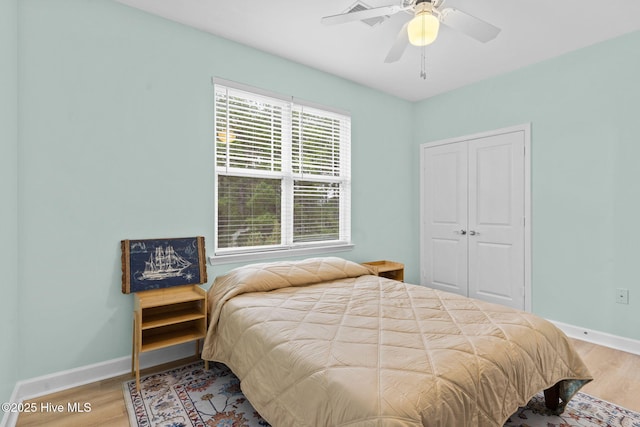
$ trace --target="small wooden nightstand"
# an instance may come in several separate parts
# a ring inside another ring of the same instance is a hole
[[[139,361],[140,353],[196,340],[196,357],[200,354],[200,340],[205,338],[207,327],[207,316],[206,291],[197,285],[187,285],[160,289],[156,289],[134,293],[133,349],[132,354],[132,374],[135,373],[137,390],[140,390],[139,375]],[[206,360],[204,366],[208,369],[208,364]]]
[[[379,276],[399,281],[404,281],[404,264],[396,262],[384,260],[379,261],[374,261],[362,263],[364,265],[369,267]]]

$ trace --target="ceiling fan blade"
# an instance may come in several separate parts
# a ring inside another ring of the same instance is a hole
[[[501,29],[480,19],[453,8],[445,8],[440,13],[440,19],[442,23],[453,29],[461,32],[481,42],[485,43],[495,38],[500,33]]]
[[[402,28],[398,34],[395,41],[385,59],[384,63],[390,63],[395,62],[401,58],[405,50],[409,43],[407,28],[410,22],[407,22]]]
[[[391,15],[406,9],[397,5],[390,5],[392,6],[387,6],[358,11],[323,17],[320,21],[326,25],[338,24],[372,18]]]

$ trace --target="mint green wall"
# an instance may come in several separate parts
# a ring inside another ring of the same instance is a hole
[[[17,183],[18,170],[17,143],[18,139],[17,128],[17,85],[18,81],[17,66],[17,0],[0,1],[0,177],[0,270],[1,274],[0,287],[2,294],[0,298],[0,331],[2,342],[0,346],[0,401],[4,402],[8,401],[15,384],[18,340],[17,317],[18,298],[17,259],[18,232]],[[4,416],[0,412],[0,419]]]
[[[0,368],[3,383],[129,355],[130,349],[132,297],[120,293],[120,239],[203,234],[211,242],[213,233],[212,142],[213,89],[209,78],[216,76],[351,111],[353,119],[353,250],[339,255],[358,261],[386,258],[405,262],[407,281],[418,282],[418,143],[532,121],[533,127],[534,311],[548,318],[638,339],[637,300],[640,290],[631,268],[638,252],[631,246],[640,233],[633,221],[639,214],[636,168],[638,123],[634,118],[639,88],[631,84],[640,67],[634,55],[640,46],[640,35],[634,34],[425,101],[415,105],[318,71],[144,13],[109,0],[13,0],[0,14],[18,9],[19,116],[17,130],[8,126],[9,144],[2,144],[2,159],[20,159],[2,169],[1,196],[19,200],[17,208],[8,208],[8,224],[19,224],[19,236],[6,227],[10,242],[19,240],[17,262],[6,248],[1,249],[20,284],[8,290],[11,302],[19,301],[19,326],[8,342],[17,345],[17,354],[2,354],[0,366],[19,364],[13,372]],[[613,304],[614,287],[631,288],[631,305]],[[0,100],[0,119],[15,123],[13,102]],[[0,78],[0,85],[9,86],[18,78],[10,63]],[[2,26],[2,45],[13,58],[10,28]],[[209,267],[210,281],[235,265]],[[3,320],[17,313],[2,299]]]
[[[20,231],[20,333],[21,337],[19,378],[28,378],[131,354],[132,296],[120,294],[120,239],[204,235],[212,244],[213,228],[213,154],[212,137],[213,93],[210,77],[217,76],[350,111],[352,115],[353,231],[354,251],[339,254],[357,261],[385,258],[406,261],[409,276],[418,277],[413,230],[405,225],[416,220],[414,213],[402,207],[412,196],[410,188],[401,184],[413,180],[407,165],[414,154],[410,142],[412,104],[335,77],[106,0],[23,0],[19,1],[20,28]],[[211,279],[232,266],[208,268]]]
[[[636,268],[640,254],[637,243],[640,239],[640,227],[636,226],[640,213],[640,119],[640,84],[640,31],[423,101],[415,106],[415,153],[419,144],[528,122],[532,122],[532,169],[533,311],[541,316],[566,323],[640,340],[640,283]],[[630,305],[615,304],[615,291],[617,287],[630,289]],[[414,176],[418,176],[418,159],[413,161]]]

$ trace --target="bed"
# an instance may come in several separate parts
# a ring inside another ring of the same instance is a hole
[[[224,363],[240,378],[242,391],[262,417],[275,426],[500,426],[535,394],[547,389],[548,402],[559,412],[580,387],[592,379],[587,369],[565,335],[549,322],[531,314],[449,293],[379,277],[365,266],[335,257],[288,262],[255,264],[239,268],[217,278],[209,290],[210,323],[202,354],[203,359]]]

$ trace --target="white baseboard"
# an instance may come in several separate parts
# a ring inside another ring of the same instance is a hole
[[[565,333],[569,337],[599,345],[634,354],[640,355],[640,341],[611,334],[571,325],[556,321],[549,320]]]
[[[125,374],[131,372],[131,356],[123,357],[46,375],[25,380],[17,381],[9,402],[16,403],[75,387]],[[140,354],[140,368],[142,369],[189,357],[194,355],[194,343],[188,343]],[[6,412],[0,422],[0,427],[13,427],[17,421],[18,413]]]

